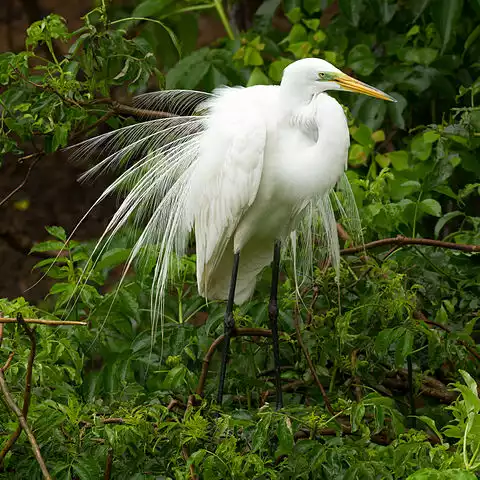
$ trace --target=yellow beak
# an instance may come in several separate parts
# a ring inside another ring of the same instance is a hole
[[[380,90],[362,82],[349,76],[345,74],[335,79],[336,82],[341,85],[343,89],[349,91],[363,94],[375,97],[381,99],[389,101],[396,102],[396,99]]]

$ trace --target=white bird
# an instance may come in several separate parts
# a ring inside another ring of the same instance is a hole
[[[155,272],[155,288],[152,294],[153,311],[161,312],[172,254],[183,256],[191,229],[195,230],[198,292],[207,299],[227,300],[224,347],[217,400],[221,404],[229,345],[234,326],[232,305],[244,303],[252,296],[258,274],[272,262],[272,286],[269,310],[274,349],[277,408],[282,407],[277,320],[277,288],[281,245],[292,239],[295,260],[296,230],[304,231],[307,259],[311,258],[312,242],[309,237],[313,228],[323,230],[332,264],[338,267],[339,247],[330,193],[340,180],[348,187],[344,174],[347,164],[349,144],[349,130],[342,105],[324,92],[331,90],[342,90],[361,93],[392,101],[392,97],[345,74],[325,60],[311,58],[296,61],[285,68],[280,86],[255,86],[247,88],[221,88],[210,94],[188,91],[169,91],[143,95],[137,98],[138,106],[186,112],[191,114],[149,121],[98,137],[83,144],[82,153],[89,153],[98,146],[115,151],[88,172],[86,177],[114,166],[125,166],[125,158],[131,164],[104,193],[97,203],[113,191],[125,188],[128,192],[101,240],[110,239],[132,215],[139,221],[144,221],[141,234],[132,251],[130,262],[148,245],[157,244],[159,257]]]

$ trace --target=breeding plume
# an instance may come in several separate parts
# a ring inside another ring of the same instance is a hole
[[[332,264],[338,268],[339,250],[335,219],[331,201],[335,185],[343,186],[348,197],[348,183],[344,175],[349,149],[349,131],[342,106],[325,92],[329,90],[342,90],[366,94],[385,100],[395,100],[386,94],[346,75],[326,61],[312,58],[296,61],[285,69],[280,86],[257,86],[246,88],[220,88],[212,94],[189,91],[169,91],[143,95],[137,98],[137,106],[183,114],[126,127],[83,143],[81,152],[88,153],[100,147],[105,156],[86,176],[119,166],[122,172],[99,200],[119,189],[126,191],[123,202],[110,223],[102,239],[110,239],[132,216],[143,229],[132,251],[130,262],[148,245],[157,245],[158,253],[152,302],[153,310],[161,320],[163,298],[173,253],[179,258],[184,253],[191,230],[195,231],[198,291],[207,299],[227,300],[224,324],[225,338],[217,401],[221,404],[230,339],[234,329],[233,306],[247,301],[253,295],[257,275],[272,262],[272,286],[268,312],[272,330],[277,400],[277,408],[282,406],[277,319],[277,291],[281,246],[291,242],[294,265],[309,263],[313,246],[312,234],[321,233]],[[296,251],[298,242],[302,244],[302,253]]]

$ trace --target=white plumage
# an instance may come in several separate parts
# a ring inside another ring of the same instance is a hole
[[[354,229],[358,230],[354,206],[344,172],[347,162],[350,135],[342,106],[324,92],[328,90],[350,90],[393,101],[389,96],[344,74],[327,62],[319,59],[303,59],[286,67],[280,86],[258,86],[247,88],[222,88],[211,94],[188,91],[159,92],[138,97],[137,104],[143,108],[188,112],[190,116],[154,120],[127,127],[83,143],[77,155],[88,155],[100,147],[105,158],[84,176],[89,176],[113,168],[120,168],[123,172],[96,203],[112,192],[120,190],[128,192],[101,240],[105,249],[109,239],[133,216],[142,231],[133,249],[129,264],[148,245],[157,245],[158,253],[152,296],[154,316],[161,318],[163,300],[173,252],[179,257],[184,253],[191,230],[195,229],[197,260],[197,276],[199,293],[209,299],[226,299],[228,294],[234,254],[241,252],[235,299],[238,304],[248,300],[254,291],[257,274],[271,262],[274,242],[292,239],[293,257],[297,259],[297,238],[301,236],[304,263],[311,269],[313,234],[321,232],[333,265],[338,267],[339,251],[331,194],[336,183],[341,180]]]
[[[200,143],[198,162],[193,176],[188,216],[194,219],[197,253],[197,275],[200,294],[209,298],[227,299],[234,253],[241,251],[241,256],[235,298],[236,303],[242,303],[250,298],[254,290],[256,277],[265,266],[271,263],[273,246],[276,239],[284,241],[295,227],[300,215],[311,200],[326,195],[339,179],[346,165],[349,142],[348,127],[342,107],[327,94],[319,94],[308,102],[288,105],[289,90],[282,87],[257,86],[245,89],[222,89],[210,103],[210,116]]]

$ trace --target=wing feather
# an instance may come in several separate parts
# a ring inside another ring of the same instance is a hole
[[[194,215],[197,255],[197,278],[200,295],[208,297],[209,286],[214,279],[215,270],[230,243],[234,255],[232,242],[236,228],[245,213],[255,200],[261,179],[266,141],[266,126],[264,120],[252,118],[248,111],[236,115],[236,119],[232,122],[231,116],[223,118],[222,110],[211,117],[215,119],[215,123],[208,126],[200,147],[200,156],[195,177],[195,184],[192,188],[192,200]],[[228,102],[221,102],[222,107],[228,107]]]

